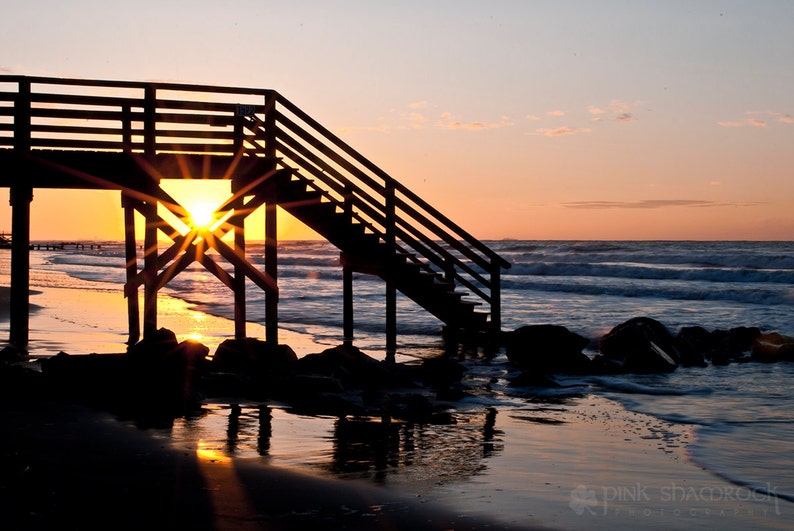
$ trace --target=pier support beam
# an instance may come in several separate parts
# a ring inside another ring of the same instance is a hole
[[[386,359],[394,362],[397,348],[397,326],[396,309],[397,295],[396,284],[393,278],[393,273],[389,272],[388,278],[386,281],[386,292],[385,296],[386,312]]]
[[[144,207],[146,224],[144,235],[144,295],[143,330],[144,337],[148,337],[157,330],[157,280],[158,266],[157,262],[158,252],[158,243],[157,232],[159,221],[157,210],[157,200],[149,198],[145,203]]]
[[[348,346],[353,345],[354,335],[354,318],[353,295],[353,272],[351,268],[343,265],[343,343]]]
[[[278,277],[277,234],[277,204],[274,198],[268,198],[265,207],[265,272],[276,282]],[[278,294],[268,290],[265,295],[266,299],[265,312],[265,322],[266,342],[273,347],[278,346]]]
[[[125,243],[126,276],[127,286],[134,286],[133,281],[138,272],[137,265],[137,244],[135,236],[135,210],[136,200],[123,193],[122,194],[122,206],[124,211]],[[136,286],[134,290],[126,291],[128,315],[128,326],[129,332],[128,345],[136,344],[140,338],[140,315],[138,295],[138,290]]]
[[[246,324],[247,320],[246,301],[246,277],[242,267],[236,265],[234,269],[234,305],[235,339],[243,339],[247,337]],[[245,261],[246,248],[245,225],[244,217],[240,217],[239,223],[235,225],[234,234],[235,254]],[[239,197],[234,206],[236,212],[242,209],[244,205],[244,197]]]
[[[10,188],[10,204],[12,208],[12,239],[11,262],[10,311],[10,343],[16,347],[23,348],[28,345],[29,337],[29,294],[30,204],[32,200],[32,188],[24,185],[17,185]]]

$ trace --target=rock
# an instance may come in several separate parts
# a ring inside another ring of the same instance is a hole
[[[218,346],[210,366],[212,371],[221,372],[234,372],[267,377],[267,379],[279,378],[294,370],[298,359],[294,351],[288,345],[280,345],[273,347],[266,342],[255,338],[228,339]]]
[[[9,345],[0,350],[0,364],[12,364],[21,362],[25,361],[26,357],[26,352],[13,345]]]
[[[165,328],[161,328],[146,336],[137,343],[128,348],[128,359],[139,361],[161,359],[176,350],[178,343],[175,333]]]
[[[94,404],[107,406],[115,404],[124,391],[126,378],[128,374],[125,354],[105,354],[71,355],[60,351],[56,356],[41,360],[41,366],[43,378],[47,391],[52,393],[57,397],[88,402]]]
[[[703,367],[707,366],[706,357],[710,357],[714,347],[711,334],[704,328],[699,326],[681,328],[675,338],[675,346],[679,353],[681,358],[681,364],[686,367],[693,366],[698,366]]]
[[[33,369],[19,365],[14,365],[0,364],[0,400],[2,400],[4,405],[9,405],[18,401],[25,402],[32,398],[40,398],[49,391],[43,384],[43,378],[42,373]]]
[[[709,354],[713,365],[726,365],[733,361],[746,361],[745,353],[750,351],[755,340],[761,333],[760,329],[756,327],[736,327],[729,330],[714,330],[711,334],[712,349]]]
[[[351,345],[340,345],[319,353],[306,355],[295,363],[295,371],[299,374],[311,374],[334,377],[338,379],[346,389],[368,389],[382,387],[389,383],[391,374],[387,366],[381,362],[361,352],[358,348]]]
[[[774,332],[759,335],[755,340],[751,348],[751,356],[753,360],[768,363],[782,361],[794,361],[794,338]]]
[[[622,374],[627,372],[624,362],[619,360],[608,358],[605,356],[600,354],[593,357],[592,364],[593,372],[599,374],[604,374],[608,375],[617,374]]]
[[[751,350],[756,340],[761,334],[761,330],[756,327],[736,327],[729,330],[727,335],[724,339],[724,348],[729,352],[737,357]]]
[[[588,339],[573,332],[562,326],[545,324],[524,326],[505,334],[504,339],[506,354],[511,363],[516,367],[542,373],[588,373],[591,369],[591,359],[581,351],[590,343]]]
[[[423,361],[419,369],[419,374],[422,380],[427,384],[437,388],[445,388],[460,382],[462,377],[466,370],[460,363],[445,356],[441,356],[435,358],[427,359]]]
[[[510,380],[510,385],[513,387],[530,387],[553,388],[560,387],[558,383],[545,374],[532,371],[523,371],[522,373]]]
[[[599,351],[607,358],[622,362],[627,372],[642,373],[661,373],[674,371],[677,367],[680,359],[680,355],[674,345],[673,337],[664,325],[653,319],[645,317],[631,319],[615,327],[599,341]]]
[[[125,375],[121,383],[125,384],[124,396],[120,400],[122,407],[131,415],[137,418],[146,418],[158,423],[170,417],[178,416],[198,406],[203,395],[200,386],[201,378],[207,367],[206,357],[210,350],[200,343],[190,340],[178,344],[175,333],[162,327],[129,348],[125,358]]]

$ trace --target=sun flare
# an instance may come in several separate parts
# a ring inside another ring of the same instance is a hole
[[[207,202],[197,202],[192,204],[187,208],[190,214],[190,222],[192,227],[198,229],[208,229],[216,222],[215,213],[216,206]]]

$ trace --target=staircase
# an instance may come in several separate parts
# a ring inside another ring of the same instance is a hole
[[[373,274],[385,280],[393,279],[396,289],[421,306],[452,329],[474,332],[485,332],[488,324],[488,313],[474,310],[483,303],[464,299],[466,292],[455,290],[455,283],[445,280],[443,274],[435,270],[415,254],[400,247],[392,247],[385,242],[382,235],[367,231],[365,225],[357,221],[354,216],[344,210],[344,206],[333,200],[323,200],[326,196],[315,188],[314,183],[297,172],[293,175],[281,173],[277,178],[278,204],[288,212],[320,234],[341,251],[343,265],[357,272]]]
[[[500,330],[500,271],[510,264],[362,156],[279,94],[276,98],[277,107],[268,113],[269,124],[254,114],[244,118],[245,139],[243,145],[250,155],[277,157],[280,170],[265,183],[266,191],[285,210],[317,232],[340,250],[342,265],[354,271],[378,276],[444,323],[448,331],[463,332],[469,335]]]

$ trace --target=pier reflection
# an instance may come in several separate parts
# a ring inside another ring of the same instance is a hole
[[[486,460],[503,451],[502,431],[497,428],[497,411],[493,409],[451,413],[444,424],[418,424],[385,417],[319,417],[295,414],[286,409],[262,404],[233,404],[209,406],[204,415],[190,419],[176,419],[169,435],[177,445],[194,444],[203,448],[212,448],[230,457],[259,458],[270,464],[304,469],[335,477],[365,479],[378,483],[404,480],[450,481],[470,477],[483,471],[487,466]]]

